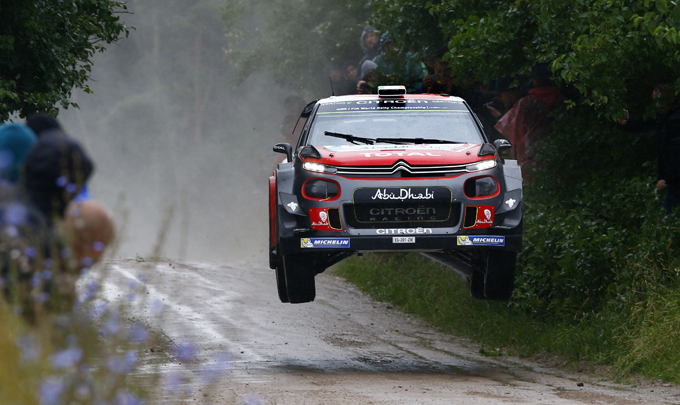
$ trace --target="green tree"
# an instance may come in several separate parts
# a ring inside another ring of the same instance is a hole
[[[125,12],[126,7],[123,2],[112,0],[67,0],[59,1],[37,0],[3,1],[0,5],[2,20],[0,27],[0,122],[8,119],[11,114],[18,112],[22,117],[39,111],[55,113],[57,104],[64,108],[74,104],[69,99],[73,88],[81,88],[88,92],[88,85],[94,53],[105,51],[105,44],[116,42],[121,36],[129,34],[126,28],[120,21],[117,13]]]
[[[278,84],[298,90],[307,97],[317,97],[321,94],[330,94],[328,78],[324,73],[324,65],[330,61],[357,61],[361,58],[360,37],[364,23],[370,14],[365,0],[352,0],[340,2],[328,0],[317,1],[305,0],[228,0],[223,9],[223,16],[227,29],[227,37],[230,43],[226,50],[227,57],[238,72],[241,82],[256,72],[271,72]]]

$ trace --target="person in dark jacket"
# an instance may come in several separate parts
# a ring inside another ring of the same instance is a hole
[[[362,66],[363,63],[368,60],[372,60],[376,57],[381,54],[381,48],[380,35],[378,31],[373,26],[369,25],[365,25],[361,37],[360,42],[362,50],[364,55],[357,65],[358,66]]]
[[[51,116],[39,113],[37,113],[27,118],[26,124],[34,133],[38,138],[46,134],[53,133],[58,133],[64,136],[65,135],[61,126],[57,119]]]
[[[25,176],[24,185],[30,201],[34,205],[40,210],[50,224],[55,219],[62,219],[67,206],[80,192],[94,170],[93,162],[78,142],[72,139],[56,134],[43,135],[37,142],[27,156],[25,163]]]
[[[635,119],[619,119],[619,123],[623,125],[626,130],[634,132],[655,131],[656,137],[656,148],[658,175],[656,185],[658,191],[666,190],[666,195],[662,203],[663,208],[669,213],[680,203],[680,104],[676,100],[673,84],[661,84],[654,88],[652,95],[657,113],[656,118],[651,120]]]

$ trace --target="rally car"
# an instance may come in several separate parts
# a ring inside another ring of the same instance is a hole
[[[270,245],[269,250],[270,267],[275,270],[279,297],[282,302],[299,303],[314,301],[315,295],[315,276],[334,264],[356,253],[371,252],[419,252],[452,268],[469,280],[472,297],[477,299],[508,300],[513,292],[516,258],[522,244],[522,176],[516,161],[501,158],[500,151],[511,146],[507,140],[500,139],[490,143],[479,121],[463,99],[447,95],[407,95],[404,86],[382,86],[376,95],[360,95],[331,97],[310,103],[302,113],[303,129],[296,145],[278,144],[273,149],[286,155],[286,160],[278,166],[269,180]]]

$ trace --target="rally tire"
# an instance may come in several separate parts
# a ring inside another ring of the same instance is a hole
[[[290,302],[288,296],[285,274],[284,269],[282,264],[278,264],[275,269],[278,294],[279,298],[282,303],[286,303]]]
[[[470,291],[471,297],[475,299],[488,300],[506,301],[511,298],[514,287],[517,253],[512,251],[496,250],[490,250],[484,253],[484,259],[481,267],[474,268],[470,282]]]
[[[315,298],[315,282],[314,277],[316,273],[315,269],[312,265],[309,255],[301,254],[289,254],[282,257],[288,303],[304,303],[313,301]]]

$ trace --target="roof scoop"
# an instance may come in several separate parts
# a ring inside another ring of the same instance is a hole
[[[406,93],[406,88],[402,85],[389,85],[385,86],[378,86],[378,94],[379,98],[403,98]]]

